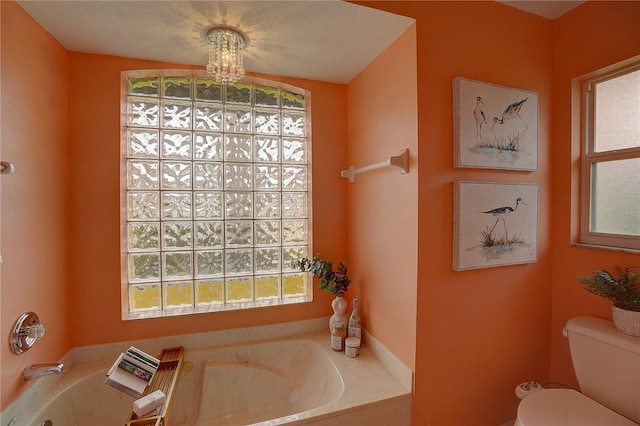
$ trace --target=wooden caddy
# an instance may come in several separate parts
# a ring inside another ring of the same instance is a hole
[[[184,360],[184,351],[183,347],[164,348],[159,357],[160,365],[150,384],[147,387],[141,397],[145,396],[157,390],[161,390],[166,396],[166,402],[148,414],[139,418],[132,410],[124,426],[167,426],[167,420],[183,366]]]

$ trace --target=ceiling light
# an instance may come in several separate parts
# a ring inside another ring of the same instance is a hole
[[[220,83],[234,83],[244,76],[245,73],[243,63],[243,52],[248,44],[248,38],[237,29],[225,26],[218,26],[210,29],[206,34],[206,41],[209,46],[209,61],[206,67],[208,74],[213,77]]]

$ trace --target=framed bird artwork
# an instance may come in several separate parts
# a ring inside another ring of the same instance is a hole
[[[453,111],[454,167],[467,168],[482,168],[533,171],[538,170],[538,94],[533,92],[458,77],[453,79]]]
[[[538,184],[472,182],[468,181],[455,181],[454,186],[454,220],[453,269],[457,271],[537,262]]]

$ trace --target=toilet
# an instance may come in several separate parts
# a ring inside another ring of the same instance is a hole
[[[569,319],[562,333],[568,338],[573,365],[582,393],[571,389],[543,389],[532,393],[524,398],[519,404],[515,426],[557,426],[564,425],[589,426],[640,425],[640,338],[626,335],[617,330],[612,322],[597,318],[585,316]]]

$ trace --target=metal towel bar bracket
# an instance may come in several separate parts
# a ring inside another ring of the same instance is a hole
[[[3,174],[11,174],[15,172],[15,168],[13,164],[11,162],[1,161],[0,164],[0,173]]]
[[[389,166],[396,166],[400,168],[400,173],[405,174],[409,172],[409,150],[405,149],[402,153],[396,156],[391,156],[385,161],[358,168],[356,168],[352,165],[349,169],[341,171],[341,177],[348,178],[350,183],[354,183],[356,174],[373,170]]]

